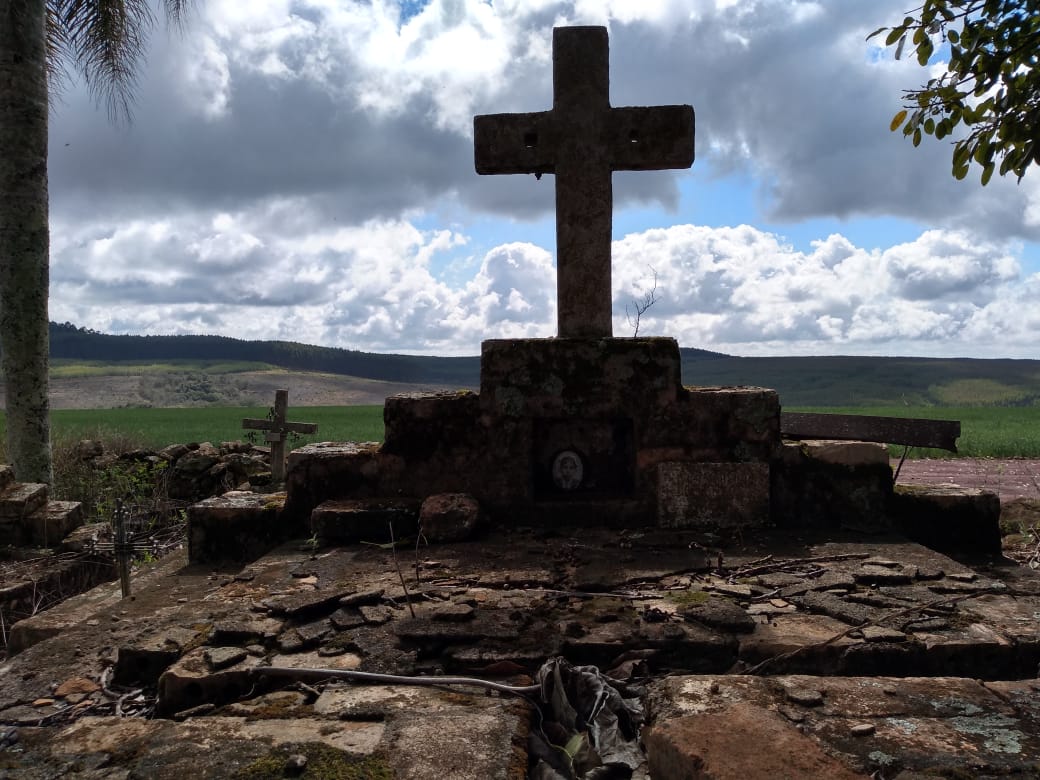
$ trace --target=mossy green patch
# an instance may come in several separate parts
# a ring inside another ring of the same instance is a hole
[[[692,606],[703,604],[711,597],[707,592],[701,590],[691,589],[686,590],[670,591],[666,593],[665,598],[681,607]]]
[[[233,776],[237,780],[270,780],[292,776],[307,780],[392,780],[395,774],[383,755],[357,756],[320,743],[306,743],[295,745],[283,745],[237,771]],[[289,758],[292,754],[306,756],[306,764],[302,772],[292,773],[287,771]]]

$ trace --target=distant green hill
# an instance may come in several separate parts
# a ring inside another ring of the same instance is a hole
[[[111,335],[77,327],[69,323],[60,324],[50,323],[51,357],[110,362],[125,361],[166,361],[189,360],[258,362],[295,370],[339,374],[389,381],[466,386],[475,386],[479,381],[479,357],[438,357],[383,354],[314,346],[284,341],[247,341],[228,337],[199,335],[163,336]]]
[[[793,357],[743,358],[692,348],[682,348],[683,380],[687,385],[755,385],[777,389],[785,407],[909,405],[913,406],[1040,406],[1040,360],[989,360],[870,357]],[[318,372],[405,383],[476,388],[479,384],[479,356],[442,357],[381,354],[279,341],[250,341],[218,336],[134,336],[105,334],[67,324],[51,324],[51,356],[57,358],[125,365],[127,361],[203,361],[268,364],[292,370]]]
[[[1001,359],[987,360],[849,356],[845,357],[790,357],[748,358],[730,357],[714,360],[683,360],[683,377],[685,384],[706,385],[755,385],[777,389],[784,406],[833,406],[840,407],[900,405],[919,406],[1040,406],[1040,361]]]

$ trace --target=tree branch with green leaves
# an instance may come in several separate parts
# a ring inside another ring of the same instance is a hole
[[[995,173],[1014,173],[1020,181],[1030,166],[1040,161],[1040,0],[926,0],[897,26],[880,28],[869,35],[868,40],[885,34],[884,46],[895,47],[895,57],[900,59],[908,45],[920,66],[929,66],[938,46],[948,46],[949,56],[944,73],[927,81],[922,87],[904,92],[904,106],[893,118],[890,125],[892,132],[900,129],[917,147],[925,134],[942,140],[962,127],[968,134],[953,142],[952,171],[954,178],[964,179],[973,163],[981,168],[981,184],[986,185]]]

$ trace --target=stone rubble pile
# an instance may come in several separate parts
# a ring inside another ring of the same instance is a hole
[[[94,440],[82,440],[75,449],[82,461],[97,469],[108,468],[119,462],[144,463],[160,471],[167,471],[167,492],[170,499],[194,502],[240,487],[262,486],[270,480],[270,448],[256,446],[249,442],[237,441],[221,442],[218,447],[210,442],[175,444],[157,450],[139,449],[117,454],[105,452],[102,442]]]

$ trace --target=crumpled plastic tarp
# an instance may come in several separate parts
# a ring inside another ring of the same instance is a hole
[[[640,746],[639,733],[644,720],[642,700],[643,690],[606,676],[596,666],[573,666],[564,659],[557,657],[548,660],[538,671],[536,680],[540,686],[541,720],[534,723],[528,747],[537,759],[530,780],[648,780],[645,758]]]

